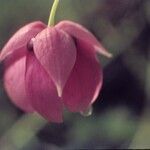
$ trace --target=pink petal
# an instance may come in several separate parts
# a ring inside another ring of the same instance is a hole
[[[70,111],[75,112],[85,111],[95,100],[97,97],[102,85],[102,71],[100,66],[95,56],[93,51],[90,49],[93,47],[91,47],[85,43],[80,41],[80,43],[78,40],[77,45],[78,49],[77,50],[77,58],[76,63],[74,67],[73,71],[64,89],[63,96],[63,100],[65,104],[65,105]]]
[[[45,28],[45,26],[42,22],[38,21],[31,23],[26,25],[26,26],[23,27],[15,33],[7,43],[4,48],[3,48],[1,53],[0,56],[0,61],[4,60],[6,57],[15,51],[17,54],[19,50],[20,51],[24,51],[24,53],[27,49],[27,44],[30,40],[32,38],[35,36],[41,31]]]
[[[61,29],[66,32],[70,35],[76,38],[77,39],[83,40],[85,42],[89,44],[95,48],[91,49],[94,50],[105,56],[110,57],[113,55],[111,54],[105,50],[102,46],[92,33],[87,30],[87,29],[80,25],[76,23],[69,21],[63,21],[59,23],[55,26],[55,27],[59,29]]]
[[[25,68],[26,58],[25,56],[23,57],[17,61],[14,62],[14,58],[12,57],[6,60],[5,62],[5,66],[4,81],[5,88],[10,98],[14,104],[23,110],[27,112],[32,112],[33,110],[30,104],[29,98],[27,96],[25,89]]]
[[[33,107],[37,112],[50,121],[55,122],[62,122],[62,106],[61,99],[57,96],[57,92],[56,88],[54,84],[47,73],[37,60],[34,55],[30,54],[29,55],[27,61],[26,83],[26,89],[30,97],[32,104]]]
[[[64,31],[58,30],[54,28],[47,28],[44,30],[36,36],[36,37],[33,44],[34,46],[34,51],[36,56],[42,65],[46,70],[49,74],[54,82],[57,88],[58,94],[61,97],[62,92],[66,82],[71,72],[76,60],[76,50],[73,39],[66,33]]]

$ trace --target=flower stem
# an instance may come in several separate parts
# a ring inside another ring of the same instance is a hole
[[[54,0],[54,2],[52,8],[50,12],[50,14],[48,22],[48,26],[54,26],[55,22],[55,16],[57,8],[58,8],[59,0]]]

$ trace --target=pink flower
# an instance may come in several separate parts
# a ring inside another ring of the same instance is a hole
[[[8,42],[3,49],[0,56],[0,60],[3,61],[5,66],[4,81],[5,88],[10,98],[18,107],[27,112],[37,112],[50,121],[55,122],[62,122],[62,118],[63,108],[65,107],[72,112],[82,112],[89,108],[96,99],[101,88],[102,84],[102,70],[96,57],[96,52],[99,52],[104,55],[111,56],[101,45],[97,40],[87,29],[76,23],[68,21],[63,21],[52,27],[48,27],[41,22],[37,21],[29,24],[21,28]]]

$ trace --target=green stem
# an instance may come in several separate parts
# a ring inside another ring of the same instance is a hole
[[[50,14],[48,22],[48,26],[54,26],[55,22],[55,16],[57,8],[58,8],[59,0],[54,0],[54,2],[52,8],[50,12]]]

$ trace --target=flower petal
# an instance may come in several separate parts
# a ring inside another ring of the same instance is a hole
[[[64,31],[58,30],[54,28],[47,28],[37,35],[33,43],[34,49],[35,54],[38,59],[42,65],[46,70],[51,77],[55,84],[57,88],[58,94],[61,97],[62,92],[66,82],[71,72],[76,60],[76,50],[74,42],[72,38],[66,33]]]
[[[14,57],[12,57],[8,59],[6,59],[5,64],[4,82],[4,85],[7,92],[10,98],[14,104],[23,110],[27,112],[32,112],[33,110],[33,109],[30,104],[29,98],[27,96],[25,89],[25,68],[26,58],[24,55],[22,58],[15,62],[14,61]]]
[[[0,61],[4,60],[7,56],[16,51],[17,54],[18,52],[18,51],[22,50],[26,51],[27,49],[27,44],[30,40],[32,38],[35,36],[46,27],[42,22],[38,21],[31,23],[26,25],[26,26],[23,27],[15,33],[7,43],[2,50],[1,54],[0,55]]]
[[[88,108],[89,108],[92,103],[94,102],[97,97],[102,85],[102,71],[100,66],[95,56],[93,51],[91,49],[92,47],[81,41],[77,41],[77,58],[76,63],[72,72],[69,79],[68,80],[64,89],[63,96],[62,95],[65,106],[71,111],[74,112],[79,112],[84,111]]]
[[[62,106],[61,99],[57,96],[57,92],[56,88],[54,84],[47,73],[41,65],[37,60],[35,56],[29,53],[27,61],[26,84],[26,89],[28,93],[32,103],[33,108],[40,114],[44,117],[50,121],[55,122],[62,122]]]
[[[70,35],[76,38],[77,39],[83,40],[85,42],[89,44],[94,47],[93,50],[94,50],[105,56],[110,57],[112,57],[112,54],[106,51],[95,37],[94,35],[85,28],[82,26],[76,23],[69,21],[63,21],[59,23],[55,26],[55,27],[59,29],[61,29],[66,32]]]

